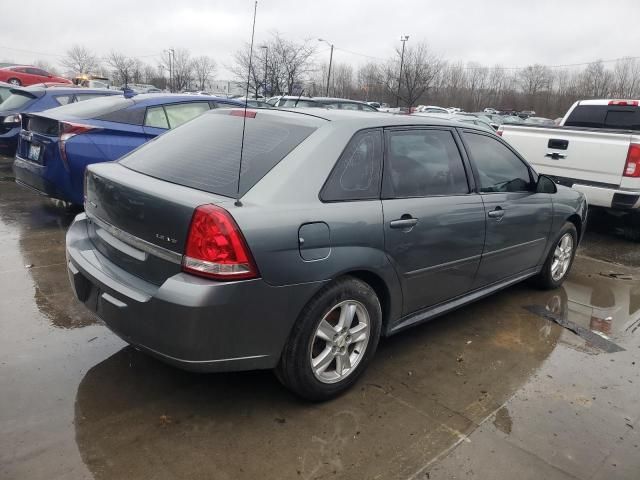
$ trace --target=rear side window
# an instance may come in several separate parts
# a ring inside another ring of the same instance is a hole
[[[169,128],[169,124],[163,106],[157,106],[155,107],[149,107],[147,110],[144,125],[149,127],[167,129]]]
[[[6,100],[0,104],[0,110],[11,110],[18,109],[24,107],[34,99],[33,97],[26,94],[18,93],[12,93]]]
[[[366,130],[357,133],[351,140],[340,157],[321,192],[320,197],[323,201],[339,201],[377,199],[379,194],[382,160],[382,130]]]
[[[470,193],[461,156],[451,132],[447,130],[416,129],[404,131],[392,131],[388,133],[384,175],[384,197],[389,198],[399,198],[444,195],[456,195]]]
[[[72,102],[73,100],[73,95],[56,95],[58,96],[54,96],[55,101],[60,105],[66,105]]]
[[[172,130],[147,143],[120,161],[123,165],[138,172],[173,183],[213,193],[231,197],[242,196],[276,165],[325,121],[314,117],[300,115],[286,116],[257,112],[255,118],[247,118],[246,123],[240,180],[238,184],[243,125],[243,117],[237,114],[243,110],[217,109],[193,119],[188,127]]]
[[[174,128],[202,114],[210,109],[208,102],[194,102],[192,103],[187,103],[167,105],[166,104],[165,109],[170,128]]]
[[[631,106],[589,105],[578,105],[571,113],[565,123],[565,126],[592,128],[618,129],[633,130],[640,130],[640,108]]]
[[[532,182],[529,168],[508,148],[496,139],[485,135],[470,133],[464,133],[464,138],[470,155],[476,166],[480,185],[480,191],[484,193],[499,192],[519,192],[530,191]]]

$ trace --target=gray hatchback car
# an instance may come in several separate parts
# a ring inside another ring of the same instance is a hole
[[[317,109],[295,111],[215,109],[148,143],[117,162],[88,166],[85,182],[85,213],[78,215],[68,232],[66,243],[69,276],[78,298],[124,340],[176,366],[201,372],[275,368],[279,380],[302,397],[315,400],[331,398],[351,386],[371,361],[381,336],[388,336],[531,277],[543,288],[557,288],[566,277],[586,223],[587,205],[583,194],[557,185],[534,171],[503,139],[475,127],[436,119]]]

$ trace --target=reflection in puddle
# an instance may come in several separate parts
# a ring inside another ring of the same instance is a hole
[[[634,333],[640,326],[640,283],[628,274],[612,274],[608,272],[600,274],[573,275],[565,281],[560,289],[550,292],[545,304],[526,307],[530,311],[555,321],[584,339],[586,349],[595,348],[608,352],[613,352],[623,350],[612,341],[625,335]]]

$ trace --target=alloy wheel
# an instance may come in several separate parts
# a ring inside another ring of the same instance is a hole
[[[565,233],[558,242],[555,249],[551,266],[551,275],[554,281],[560,281],[568,271],[573,255],[574,243],[573,236],[569,233]]]
[[[310,357],[312,370],[316,379],[323,383],[329,384],[339,382],[353,373],[365,354],[370,336],[370,318],[366,308],[362,303],[354,300],[346,300],[335,305],[323,318],[318,325],[311,344]]]

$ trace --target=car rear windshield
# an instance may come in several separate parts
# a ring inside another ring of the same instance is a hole
[[[213,110],[169,132],[146,144],[121,160],[123,165],[135,171],[176,184],[230,197],[242,196],[287,155],[321,125],[325,120],[306,115],[294,115],[272,114],[265,111],[248,112],[256,117],[247,117],[244,132],[244,146],[242,154],[242,171],[238,188],[238,177],[243,131],[243,110]]]
[[[640,130],[640,108],[632,106],[594,105],[579,105],[571,112],[564,126],[612,129],[635,130]]]
[[[9,97],[0,104],[0,111],[7,110],[16,110],[25,107],[29,103],[34,100],[34,96],[24,93],[18,91],[14,91]]]
[[[95,118],[103,115],[123,109],[134,104],[134,101],[121,96],[105,96],[87,101],[69,104],[48,111],[55,115],[71,116],[76,118],[85,119]]]

